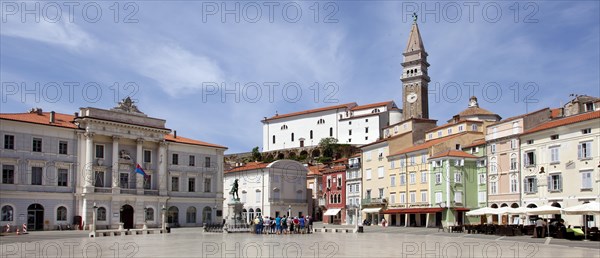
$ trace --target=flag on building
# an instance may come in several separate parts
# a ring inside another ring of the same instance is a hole
[[[135,173],[137,173],[143,175],[145,178],[147,175],[140,165],[138,164],[137,164],[135,169]]]

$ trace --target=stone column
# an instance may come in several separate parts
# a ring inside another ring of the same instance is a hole
[[[93,150],[94,152],[93,145],[93,133],[87,132],[85,134],[86,139],[85,152],[84,179],[83,180],[83,193],[93,192],[93,186],[92,182],[94,181],[93,163]]]
[[[141,139],[137,139],[136,161],[135,167],[138,164],[143,167],[144,166],[143,161],[143,139],[139,138]],[[134,176],[136,181],[136,189],[138,189],[138,195],[140,191],[140,189],[143,195],[143,182],[144,178],[143,175],[134,172]]]
[[[119,150],[119,141],[120,137],[118,136],[113,136],[112,139],[113,139],[112,158],[112,184],[113,194],[114,194],[120,193],[119,176],[120,178],[119,171],[119,157],[120,159]]]
[[[167,144],[164,140],[159,143],[159,153],[158,176],[157,181],[158,185],[159,195],[164,196],[168,195],[167,194],[167,181],[168,183],[167,176],[167,165],[168,163]]]

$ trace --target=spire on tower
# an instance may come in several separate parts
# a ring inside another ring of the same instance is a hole
[[[409,37],[407,46],[404,52],[405,53],[409,53],[415,51],[425,51],[425,49],[423,43],[418,26],[416,22],[416,15],[412,17],[414,17],[414,22],[412,25],[411,31]]]

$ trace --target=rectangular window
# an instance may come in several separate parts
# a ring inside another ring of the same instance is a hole
[[[511,178],[510,181],[510,192],[513,193],[518,193],[518,182],[517,178]]]
[[[172,155],[172,163],[173,165],[177,165],[179,164],[178,159],[179,158],[178,154],[174,153]]]
[[[4,135],[4,149],[14,149],[14,135]]]
[[[429,133],[428,138],[431,139],[433,138],[433,134],[431,133]]]
[[[478,130],[478,126],[476,124],[472,124],[471,127],[472,127],[472,131],[477,131]]]
[[[404,192],[400,193],[400,203],[406,203],[406,197]]]
[[[57,186],[68,186],[68,170],[66,169],[58,169],[57,184]]]
[[[491,144],[490,147],[490,151],[492,154],[496,153],[496,144],[494,143],[495,144]]]
[[[211,166],[211,158],[209,157],[205,157],[205,168],[210,168]]]
[[[513,171],[517,170],[517,160],[516,156],[514,156],[510,158],[510,170]]]
[[[588,159],[592,157],[592,150],[591,141],[587,141],[589,142],[583,142],[578,144],[578,159]]]
[[[33,138],[32,145],[32,151],[35,152],[42,152],[42,139],[40,138]]]
[[[490,183],[490,193],[493,194],[497,194],[497,182],[493,181],[491,182]]]
[[[261,193],[262,192],[258,191],[256,193],[256,203],[261,203],[262,198]]]
[[[59,146],[58,150],[59,154],[63,154],[66,155],[68,151],[68,145],[67,141],[59,141]]]
[[[442,201],[442,192],[436,192],[435,195],[435,200],[436,204],[441,203]]]
[[[464,128],[461,124],[458,128],[458,131],[461,132],[465,129]]]
[[[455,183],[462,183],[462,173],[460,172],[455,172],[454,175]]]
[[[427,181],[427,171],[421,171],[421,183],[426,183]]]
[[[442,135],[442,131],[438,131],[437,134],[438,137],[441,137]]]
[[[555,174],[548,176],[548,190],[551,192],[558,192],[562,191],[562,175],[560,174]]]
[[[416,157],[412,156],[410,158],[410,163],[411,165],[415,165],[416,164],[415,159],[415,158]]]
[[[550,162],[553,163],[559,163],[559,147],[557,146],[553,147],[550,147]]]
[[[392,193],[391,195],[390,193],[390,203],[396,203],[396,199],[395,198],[396,194]]]
[[[533,177],[526,177],[524,180],[524,192],[527,193],[536,193],[537,191],[537,178]]]
[[[353,130],[349,129],[348,133],[351,137],[352,133],[352,131]]]
[[[130,188],[129,185],[129,174],[127,173],[120,173],[120,178],[119,183],[120,181],[120,187],[123,188]]]
[[[463,203],[462,192],[458,191],[456,192],[455,193],[455,203]]]
[[[486,174],[484,173],[480,173],[479,176],[479,184],[482,185],[486,183]]]
[[[41,167],[32,167],[31,170],[31,185],[42,185],[42,178],[43,168]]]
[[[370,174],[372,174],[371,169],[367,169],[366,172],[366,180],[371,180],[372,175]]]
[[[393,160],[391,161],[390,162],[390,169],[394,169],[395,167],[395,161]]]
[[[400,166],[401,168],[405,167],[405,161],[406,160],[402,159],[400,161]]]
[[[211,178],[204,178],[204,192],[211,192],[212,188],[211,190]]]
[[[179,191],[179,177],[171,177],[171,191]]]
[[[371,191],[372,190],[368,189],[366,191],[366,199],[371,199]]]
[[[529,152],[525,152],[524,157],[524,163],[526,167],[530,166],[534,166],[536,162],[535,157],[535,152],[533,151],[527,151]]]
[[[371,151],[367,151],[365,154],[365,157],[366,161],[371,161],[372,158]]]
[[[592,170],[587,170],[589,171],[582,171],[581,174],[581,179],[582,177],[581,184],[581,189],[592,189]]]
[[[406,180],[405,176],[406,178],[405,174],[401,174],[400,177],[400,185],[404,185],[406,184]]]
[[[416,201],[416,192],[412,191],[410,193],[410,203],[415,203]]]
[[[14,184],[15,174],[15,166],[11,165],[3,165],[2,168],[2,183],[5,184]]]
[[[383,188],[379,188],[379,196],[380,198],[384,198],[384,189]]]
[[[188,181],[188,192],[195,192],[195,186],[196,182],[195,178],[189,178]]]
[[[383,178],[384,176],[384,168],[382,167],[378,167],[378,178]]]
[[[396,182],[396,177],[395,175],[391,175],[390,178],[390,186],[392,186],[392,187],[396,186],[395,180]]]
[[[369,132],[369,128],[367,127],[365,127],[365,133],[368,133]]]
[[[441,172],[440,174],[439,172],[435,174],[435,183],[437,184],[441,184],[442,182],[442,177]]]
[[[584,110],[585,112],[589,112],[594,111],[594,103],[590,102],[586,103],[584,105]]]
[[[143,189],[150,190],[152,187],[152,178],[151,180],[152,176],[148,174],[143,178]]]
[[[482,191],[478,192],[478,202],[481,203],[485,203],[486,201],[486,193],[485,191]]]
[[[421,202],[425,202],[423,203],[427,202],[427,191],[421,191]]]
[[[143,157],[143,162],[147,163],[151,163],[152,161],[152,154],[151,150],[144,150]]]
[[[416,182],[416,174],[417,173],[413,172],[409,174],[409,183],[411,184],[415,184]]]
[[[512,150],[516,149],[518,144],[517,145],[517,140],[515,139],[511,139],[510,141],[510,145],[511,149],[514,149]]]
[[[189,166],[195,166],[195,156],[191,155],[189,157]]]
[[[452,134],[452,128],[449,128],[447,131],[448,135]]]
[[[551,135],[550,138],[551,140],[555,140],[559,139],[559,135],[557,134],[553,135]]]
[[[97,187],[104,187],[104,185],[105,173],[102,171],[95,171],[94,174],[94,186]]]
[[[421,162],[422,164],[426,164],[427,162],[427,158],[426,154],[422,154],[421,158]]]
[[[587,128],[582,130],[582,134],[590,134],[591,132],[591,128]]]
[[[534,140],[527,140],[527,144],[529,144],[529,145],[534,143]]]
[[[95,145],[95,158],[104,158],[104,145]]]

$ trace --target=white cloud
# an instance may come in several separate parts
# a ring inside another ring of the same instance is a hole
[[[22,38],[46,43],[61,46],[71,50],[80,50],[86,48],[94,48],[94,43],[93,38],[76,24],[63,20],[53,23],[47,21],[43,19],[38,22],[30,22],[24,23],[17,20],[3,24],[0,34],[6,36]]]

